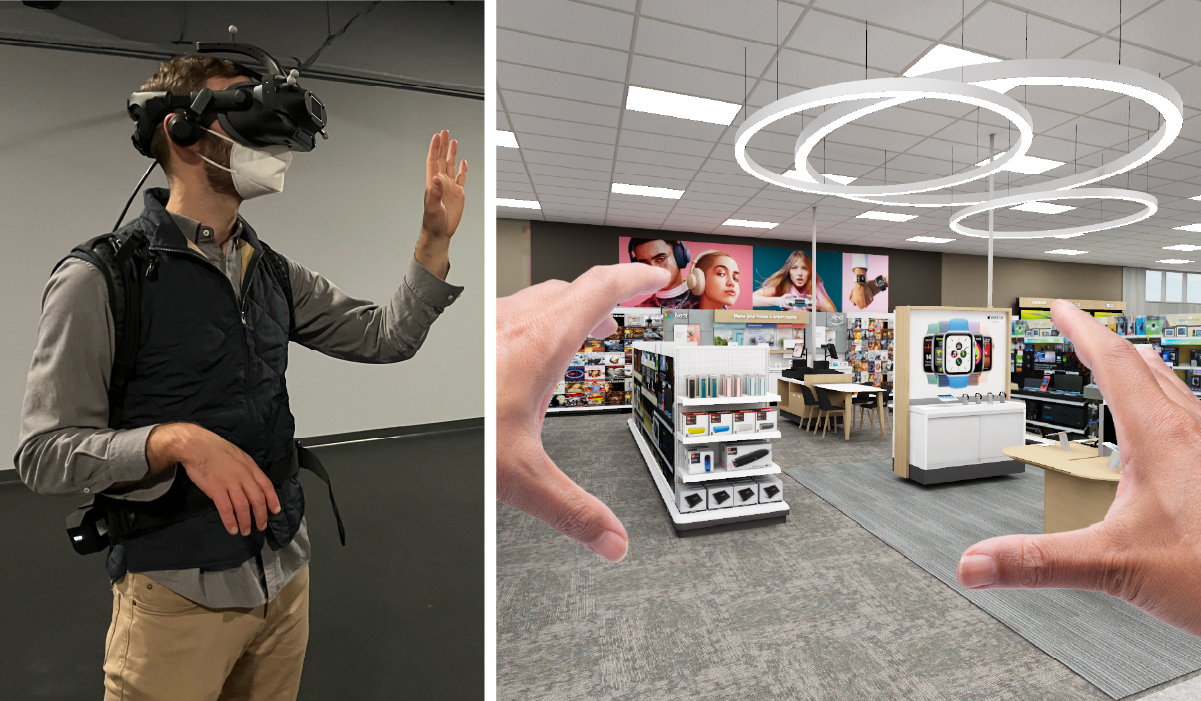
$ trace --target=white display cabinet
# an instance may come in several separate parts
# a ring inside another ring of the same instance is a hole
[[[768,409],[780,399],[778,395],[765,392],[775,384],[767,379],[769,354],[767,346],[688,346],[665,342],[640,342],[634,344],[634,413],[628,424],[678,535],[693,535],[784,522],[790,510],[785,500],[681,513],[676,502],[676,484],[700,484],[752,479],[782,472],[778,464],[747,469],[714,468],[711,472],[690,475],[685,465],[688,449],[699,445],[712,445],[716,448],[740,441],[761,442],[781,437],[778,430],[719,435],[685,436],[677,429],[683,425],[683,413],[695,410],[704,412]],[[764,375],[764,394],[736,397],[680,397],[676,391],[686,388],[686,378],[693,375]],[[654,367],[641,365],[642,358],[654,363]]]

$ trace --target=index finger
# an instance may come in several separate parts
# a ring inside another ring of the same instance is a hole
[[[426,181],[427,187],[439,171],[439,159],[441,148],[440,140],[441,138],[441,132],[434,134],[431,139],[429,150],[427,157],[427,176]]]
[[[1131,436],[1159,424],[1165,412],[1175,408],[1175,403],[1168,399],[1143,359],[1131,344],[1070,303],[1063,300],[1055,300],[1050,310],[1054,324],[1075,344],[1078,357],[1094,374],[1094,381],[1101,390],[1107,404],[1112,407],[1115,425],[1123,436]]]
[[[615,306],[625,300],[660,289],[670,281],[670,274],[664,269],[642,263],[629,263],[606,266],[594,266],[569,285],[556,304],[558,318],[567,321],[564,329],[566,337],[583,339],[602,322]]]

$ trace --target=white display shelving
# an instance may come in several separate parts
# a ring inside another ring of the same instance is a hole
[[[764,440],[780,438],[782,434],[778,431],[769,431],[746,434],[703,435],[699,436],[683,436],[677,432],[676,437],[683,445],[693,445],[711,443],[757,440]]]
[[[651,373],[645,371],[637,375],[636,397],[645,398],[654,408],[638,403],[634,409],[634,416],[627,423],[678,534],[745,527],[742,522],[765,520],[775,523],[790,514],[790,507],[783,501],[681,513],[676,505],[675,483],[698,483],[723,480],[733,480],[780,473],[781,467],[774,463],[768,467],[738,470],[716,469],[710,473],[688,474],[685,468],[687,446],[745,441],[768,440],[781,437],[779,430],[742,434],[684,437],[674,428],[682,424],[682,412],[697,406],[753,410],[756,406],[764,408],[781,399],[777,394],[740,397],[692,398],[673,396],[670,407],[660,407],[654,393],[646,390],[643,381],[652,382]],[[653,353],[661,362],[670,357],[672,391],[685,387],[688,375],[768,375],[768,346],[688,346],[665,342],[642,342],[634,344],[635,353]],[[660,448],[661,443],[674,444],[674,455],[670,461]],[[652,432],[643,426],[654,426]]]
[[[560,413],[583,412],[591,412],[607,410],[628,410],[632,408],[632,405],[626,404],[618,405],[589,405],[574,407],[550,407],[546,410],[548,414]]]

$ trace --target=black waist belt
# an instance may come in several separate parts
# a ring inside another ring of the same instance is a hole
[[[147,534],[214,510],[216,506],[209,497],[193,485],[181,467],[177,467],[175,482],[164,496],[149,502],[136,502],[100,495],[84,504],[67,518],[67,529],[74,548],[83,555],[97,552],[115,543]],[[297,443],[296,448],[285,458],[267,465],[263,470],[277,489],[298,475],[300,468],[310,471],[326,484],[338,529],[341,545],[345,546],[345,530],[334,496],[329,474],[315,453]],[[106,521],[107,533],[101,534],[97,525],[100,520]]]

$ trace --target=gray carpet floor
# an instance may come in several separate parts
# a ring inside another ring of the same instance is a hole
[[[630,553],[622,563],[611,565],[535,520],[504,505],[497,507],[497,698],[528,701],[576,699],[686,699],[696,701],[736,698],[832,699],[1109,699],[1102,691],[1036,647],[805,488],[786,479],[785,498],[793,513],[783,525],[681,539],[674,535],[667,513],[625,424],[628,414],[548,417],[542,437],[550,455],[569,476],[610,505],[630,532]],[[777,462],[789,468],[884,459],[892,452],[890,439],[853,430],[850,442],[838,437],[815,438],[786,423],[775,445]]]
[[[1010,476],[930,486],[924,486],[893,475],[891,461],[873,461],[786,470],[789,475],[959,593],[1118,700],[1201,668],[1201,640],[1159,621],[1133,607],[1101,593],[1054,589],[975,591],[963,590],[954,579],[960,554],[976,542],[990,537],[1015,533],[1041,533],[1043,512],[1043,471],[1036,469]]]

